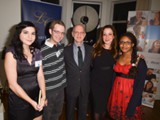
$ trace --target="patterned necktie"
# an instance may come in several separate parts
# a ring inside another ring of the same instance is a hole
[[[78,64],[81,69],[83,61],[82,52],[80,46],[78,46]]]

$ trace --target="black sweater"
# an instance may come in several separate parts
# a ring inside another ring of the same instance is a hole
[[[135,113],[136,107],[141,105],[142,98],[142,94],[144,87],[145,80],[146,76],[147,68],[146,62],[142,59],[140,59],[140,60],[137,67],[138,72],[137,73],[134,83],[133,89],[133,93],[132,95],[126,111],[126,115],[129,116],[133,116]]]

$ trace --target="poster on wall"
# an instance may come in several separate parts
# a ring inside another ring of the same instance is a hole
[[[22,0],[22,11],[21,13],[22,21],[28,20],[26,21],[31,21],[35,24],[38,29],[38,38],[40,43],[44,40],[45,40],[48,34],[48,31],[46,31],[46,27],[50,21],[55,20],[59,20],[61,19],[61,15],[62,7],[58,5],[44,2],[41,2],[29,0]]]
[[[137,38],[137,47],[138,53],[143,55],[147,64],[148,68],[143,92],[142,97],[142,104],[149,107],[153,108],[154,107],[154,103],[156,99],[160,99],[160,56],[160,15],[160,11],[129,11],[128,16],[128,22],[127,31],[129,31],[133,33]]]

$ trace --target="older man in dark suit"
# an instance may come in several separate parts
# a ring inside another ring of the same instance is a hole
[[[78,100],[78,120],[86,120],[87,107],[89,91],[90,89],[90,73],[91,61],[91,57],[92,47],[83,43],[84,39],[86,35],[85,29],[84,25],[80,24],[73,26],[73,28],[72,35],[74,39],[74,43],[67,46],[64,51],[66,67],[67,86],[66,90],[67,106],[67,120],[74,120],[74,108],[76,104],[77,98]]]

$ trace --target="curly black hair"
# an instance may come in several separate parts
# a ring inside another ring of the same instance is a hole
[[[137,55],[137,38],[132,34],[134,33],[128,32],[124,33],[120,38],[120,39],[125,36],[126,37],[128,37],[134,45],[132,48],[131,61],[132,66],[129,71],[128,75],[133,76],[131,77],[135,78],[137,72],[137,68],[136,64],[138,56]]]
[[[23,49],[22,42],[20,39],[20,34],[24,28],[28,27],[32,27],[35,28],[36,36],[36,37],[35,41],[31,44],[30,49],[30,50],[32,54],[36,47],[37,48],[39,49],[40,48],[39,44],[37,40],[38,39],[36,26],[31,22],[29,21],[23,21],[21,22],[20,23],[16,25],[15,33],[14,34],[11,41],[11,45],[9,46],[13,46],[15,50],[15,52],[19,60],[25,59],[25,57],[23,53]]]

